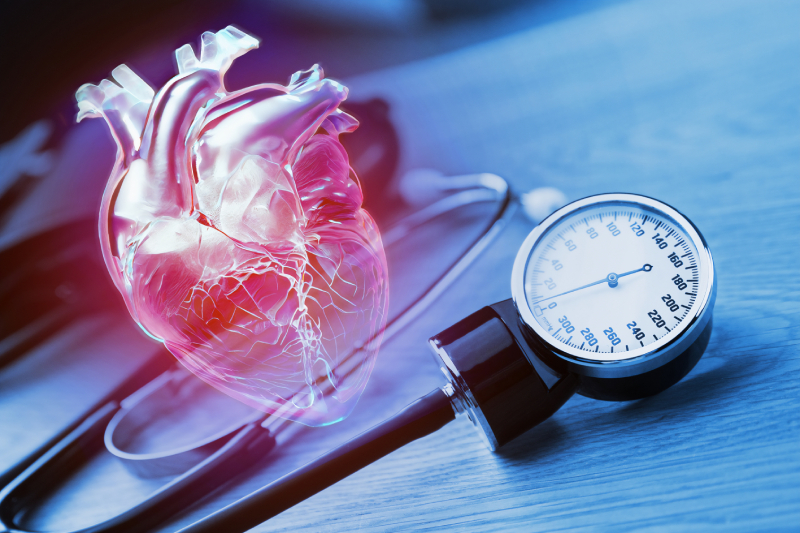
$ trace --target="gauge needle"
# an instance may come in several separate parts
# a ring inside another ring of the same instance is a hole
[[[552,296],[538,300],[533,304],[535,304],[567,294],[593,286],[604,283],[608,283],[609,287],[617,287],[619,278],[633,274],[641,271],[650,272],[653,267],[649,264],[645,264],[644,266],[638,269],[630,271],[620,274],[610,273],[604,278],[595,282]]]

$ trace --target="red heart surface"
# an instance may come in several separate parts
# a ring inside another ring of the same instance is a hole
[[[347,95],[347,88],[325,77],[318,66],[294,75],[287,86],[267,83],[228,93],[222,79],[235,58],[258,45],[257,40],[232,27],[203,35],[199,60],[188,44],[176,51],[179,73],[156,93],[124,64],[111,72],[114,80],[81,87],[76,94],[81,118],[104,117],[117,143],[118,155],[103,197],[99,224],[101,244],[107,268],[135,321],[201,379],[237,399],[266,412],[309,425],[326,425],[342,419],[351,411],[371,374],[385,324],[388,299],[387,266],[378,228],[362,205],[362,192],[338,136],[356,129],[358,121],[337,108]]]

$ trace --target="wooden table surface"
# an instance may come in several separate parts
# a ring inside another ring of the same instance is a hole
[[[595,193],[627,191],[653,196],[676,207],[694,221],[707,239],[716,263],[719,284],[711,343],[699,364],[682,382],[654,398],[613,404],[575,396],[554,417],[494,454],[486,449],[468,420],[460,418],[435,434],[416,441],[255,529],[259,531],[554,531],[559,530],[800,531],[800,348],[800,3],[787,1],[672,1],[636,0],[581,14],[441,56],[344,81],[354,95],[389,99],[402,144],[402,168],[430,167],[452,175],[486,171],[504,176],[519,193],[541,185],[560,188],[572,200]],[[390,415],[419,396],[445,383],[428,352],[425,340],[480,307],[510,297],[510,271],[517,248],[533,226],[520,212],[482,257],[424,314],[384,345],[368,388],[350,419],[329,428],[303,429],[281,440],[276,451],[159,529],[172,532],[243,496]],[[52,351],[85,339],[79,355],[59,364],[47,382],[25,377],[34,365],[29,357],[0,372],[0,467],[5,468],[89,403],[85,390],[99,396],[145,359],[104,359],[109,368],[85,369],[94,352],[113,353],[115,343],[146,353],[148,344],[127,324],[108,327],[89,320],[31,355],[39,366],[58,360]],[[83,470],[58,484],[25,519],[26,526],[42,529],[83,528],[133,505],[164,481],[135,479],[107,453],[100,453]],[[487,214],[479,209],[416,234],[412,253],[397,247],[389,252],[394,309],[435,275],[479,229]],[[73,390],[64,403],[54,391]]]

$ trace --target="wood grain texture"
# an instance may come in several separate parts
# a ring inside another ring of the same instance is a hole
[[[539,186],[557,186],[573,200],[594,193],[620,191],[647,194],[671,204],[692,219],[706,237],[715,258],[719,284],[712,337],[704,358],[683,381],[658,396],[636,402],[606,403],[575,396],[551,419],[496,453],[488,452],[467,420],[459,420],[387,457],[259,527],[253,531],[797,531],[800,526],[800,188],[800,3],[785,1],[663,2],[636,0],[593,11],[439,57],[345,81],[359,100],[376,94],[389,100],[402,141],[403,169],[426,166],[451,174],[487,171],[502,175],[520,192]],[[533,225],[519,214],[499,238],[433,307],[383,347],[367,390],[350,419],[329,428],[299,429],[281,436],[278,450],[160,529],[172,532],[258,488],[372,425],[443,382],[429,354],[425,340],[480,307],[509,297],[511,266],[518,247]],[[31,513],[28,523],[44,529],[90,524],[145,497],[154,484],[134,479],[100,455]],[[443,263],[468,240],[472,225],[460,219],[416,236],[420,252]],[[394,292],[403,298],[435,277],[436,260],[416,266],[402,249],[389,257]],[[17,419],[5,414],[0,397],[1,425],[24,435]],[[3,441],[0,456],[15,448],[10,438]],[[478,226],[485,214],[473,213]]]

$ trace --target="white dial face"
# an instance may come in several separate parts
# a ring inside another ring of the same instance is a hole
[[[700,304],[698,296],[707,283],[696,245],[685,228],[664,213],[634,202],[609,201],[591,205],[571,213],[557,222],[541,236],[530,254],[524,273],[524,292],[530,310],[550,343],[582,358],[600,361],[615,361],[642,355],[665,337],[675,336],[687,325]]]

